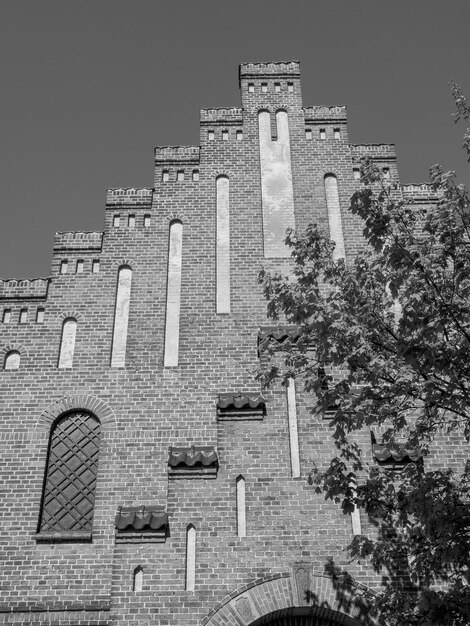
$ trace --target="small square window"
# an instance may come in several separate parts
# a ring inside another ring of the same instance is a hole
[[[184,170],[178,170],[177,173],[177,181],[180,182],[184,181],[185,177]]]
[[[95,273],[99,273],[100,269],[100,260],[98,259],[94,259],[92,263],[92,273],[97,274]]]
[[[228,130],[223,130],[222,133],[222,140],[227,141],[228,141],[229,137],[229,133]]]
[[[334,135],[334,139],[340,139],[341,137],[340,129],[338,128],[334,128],[334,132],[333,130]]]
[[[305,132],[305,136],[307,140],[311,140],[312,138],[312,130],[310,129],[306,129]]]
[[[249,83],[248,86],[248,90],[250,93],[254,93],[254,85],[253,83]]]
[[[10,323],[11,321],[11,309],[4,309],[3,312],[2,322],[5,323]]]
[[[360,180],[361,177],[360,170],[359,168],[353,168],[353,176],[355,180]]]
[[[131,228],[135,228],[135,215],[132,214],[128,216],[128,227]]]
[[[45,309],[41,307],[38,307],[36,311],[36,323],[43,323],[44,321],[44,317]]]
[[[169,171],[167,170],[163,170],[162,173],[162,182],[168,182],[169,180]]]
[[[192,180],[195,181],[199,181],[199,170],[193,170],[192,175]]]
[[[114,215],[113,220],[113,226],[114,228],[118,228],[120,225],[120,215]]]
[[[237,141],[241,141],[243,138],[243,131],[241,130],[237,130],[236,133],[236,137]]]
[[[280,83],[276,82],[278,83],[274,83],[274,88],[276,93],[280,92],[281,91],[281,87]]]
[[[150,214],[145,214],[144,216],[144,220],[143,222],[144,228],[150,228],[151,218]]]
[[[80,259],[76,261],[76,273],[79,274],[83,273],[84,269],[84,261]]]
[[[266,93],[268,89],[268,87],[267,83],[261,83],[261,91],[264,93]]]
[[[294,90],[294,84],[292,82],[288,82],[287,85],[288,92],[293,92]]]
[[[390,169],[388,167],[384,167],[383,169],[382,167],[383,177],[386,179],[390,179]]]
[[[209,130],[208,133],[208,139],[209,141],[213,141],[215,139],[215,135],[213,130]]]
[[[326,129],[323,128],[319,130],[319,134],[320,140],[326,140]]]
[[[26,324],[28,320],[28,309],[24,308],[20,310],[19,321],[20,324]]]
[[[68,260],[62,260],[60,266],[60,274],[66,274],[68,270]]]

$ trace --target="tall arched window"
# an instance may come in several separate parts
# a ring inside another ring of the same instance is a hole
[[[51,430],[39,526],[39,533],[78,533],[91,532],[93,519],[95,494],[101,433],[100,421],[88,411],[76,410],[61,417],[56,421]]]
[[[216,206],[217,216],[216,227],[217,231],[216,236],[216,313],[230,313],[230,219],[229,196],[229,180],[227,176],[219,176],[216,180]]]
[[[345,258],[345,249],[342,224],[341,212],[337,179],[334,174],[327,174],[324,178],[324,182],[328,216],[330,235],[330,239],[336,243],[333,253],[333,259]]]
[[[179,350],[179,335],[180,315],[181,293],[182,248],[183,226],[182,221],[176,220],[171,222],[169,236],[168,266],[167,275],[167,294],[166,311],[165,332],[164,367],[173,367],[178,366]]]
[[[20,353],[16,350],[11,350],[5,355],[4,364],[4,370],[12,370],[19,369],[20,363]]]
[[[128,266],[122,266],[119,270],[117,287],[115,301],[115,307],[114,324],[111,355],[111,367],[125,367],[128,326],[132,277],[132,269]]]
[[[77,321],[73,318],[68,318],[63,322],[61,341],[58,364],[58,368],[71,368],[73,365],[73,360],[75,345],[77,325]]]

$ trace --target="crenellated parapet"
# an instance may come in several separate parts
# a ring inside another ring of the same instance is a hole
[[[440,199],[440,195],[433,188],[429,183],[418,183],[420,184],[410,183],[401,186],[403,196],[404,200],[414,203],[423,204],[435,203]]]
[[[305,122],[310,124],[334,122],[341,122],[345,123],[347,120],[347,108],[343,105],[325,106],[321,106],[303,107]]]
[[[210,124],[212,125],[219,124],[230,125],[236,124],[238,125],[243,123],[243,108],[231,107],[233,108],[220,108],[200,109],[200,125]]]
[[[198,164],[200,159],[200,150],[199,146],[157,146],[155,149],[155,163],[158,165],[163,165],[169,163],[173,164],[180,163],[191,163]]]
[[[380,144],[351,144],[350,146],[353,159],[358,159],[362,157],[368,157],[374,160],[378,160],[382,161],[387,160],[396,160],[396,151],[395,144],[388,144],[382,143]]]
[[[127,188],[110,188],[107,190],[106,203],[107,208],[116,208],[116,206],[147,206],[151,205],[153,190],[152,188],[138,188],[131,187]]]
[[[54,252],[72,252],[77,251],[84,252],[88,251],[92,252],[101,251],[102,247],[103,233],[102,231],[93,231],[89,232],[57,232],[55,235],[53,248]]]
[[[0,279],[0,300],[29,300],[46,299],[51,278],[35,278],[33,279],[8,279],[4,280]]]
[[[291,77],[300,77],[300,61],[291,61],[289,62],[276,62],[254,63],[241,63],[239,69],[239,74],[240,80],[243,78],[254,78],[262,76]]]

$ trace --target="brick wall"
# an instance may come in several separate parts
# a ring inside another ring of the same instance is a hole
[[[303,562],[319,576],[330,558],[339,566],[346,565],[343,549],[351,536],[351,520],[316,494],[306,481],[313,463],[320,465],[334,452],[328,424],[311,414],[312,398],[297,394],[301,478],[291,478],[286,390],[279,386],[265,394],[267,411],[263,420],[216,421],[218,393],[259,393],[254,373],[258,363],[257,332],[266,321],[266,306],[256,281],[260,266],[289,270],[289,259],[264,259],[258,132],[258,110],[288,111],[296,226],[302,229],[311,221],[328,228],[323,176],[332,172],[338,179],[346,253],[349,259],[362,245],[360,222],[347,212],[348,200],[358,184],[353,175],[356,157],[366,154],[390,169],[397,181],[394,146],[349,146],[345,107],[302,107],[299,63],[244,65],[240,68],[241,108],[201,110],[201,146],[156,148],[154,188],[108,190],[103,233],[57,233],[50,278],[27,281],[0,281],[0,321],[4,309],[10,310],[10,322],[0,323],[0,356],[14,348],[22,355],[19,370],[0,370],[2,552],[0,621],[11,623],[195,625],[224,614],[217,623],[248,624],[252,618],[280,607],[270,591],[271,604],[254,593],[228,617],[227,601],[257,584],[292,578],[296,563]],[[40,542],[36,536],[51,422],[65,410],[88,407],[105,424],[99,464],[92,543]],[[183,222],[183,249],[179,365],[171,368],[163,367],[169,225],[174,218]],[[230,181],[231,314],[216,314],[216,177],[225,174]],[[165,542],[116,542],[114,520],[119,505],[161,505],[168,514],[169,532]],[[168,446],[212,446],[219,454],[218,478],[167,478]],[[117,272],[123,264],[133,268],[125,367],[110,368]],[[78,320],[73,369],[57,369],[61,330],[67,316]],[[196,528],[196,591],[185,591],[185,541],[188,524]],[[246,537],[236,537],[236,478],[241,474],[246,479]],[[371,571],[361,566],[348,566],[359,582],[372,588],[378,584]],[[408,186],[404,194],[429,202],[429,190]],[[133,571],[143,567],[143,591],[133,592]],[[28,322],[19,325],[19,311],[28,308]],[[369,433],[358,436],[366,451],[370,448]],[[44,321],[36,322],[36,308],[44,308]],[[83,261],[83,273],[75,273],[77,259]],[[92,272],[93,261],[99,261],[99,272]],[[303,603],[299,597],[284,602]],[[67,259],[67,274],[60,269]]]

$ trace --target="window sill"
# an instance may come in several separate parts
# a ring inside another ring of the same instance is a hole
[[[85,532],[63,531],[60,532],[39,532],[32,536],[39,543],[55,543],[78,542],[92,542],[92,531]]]

